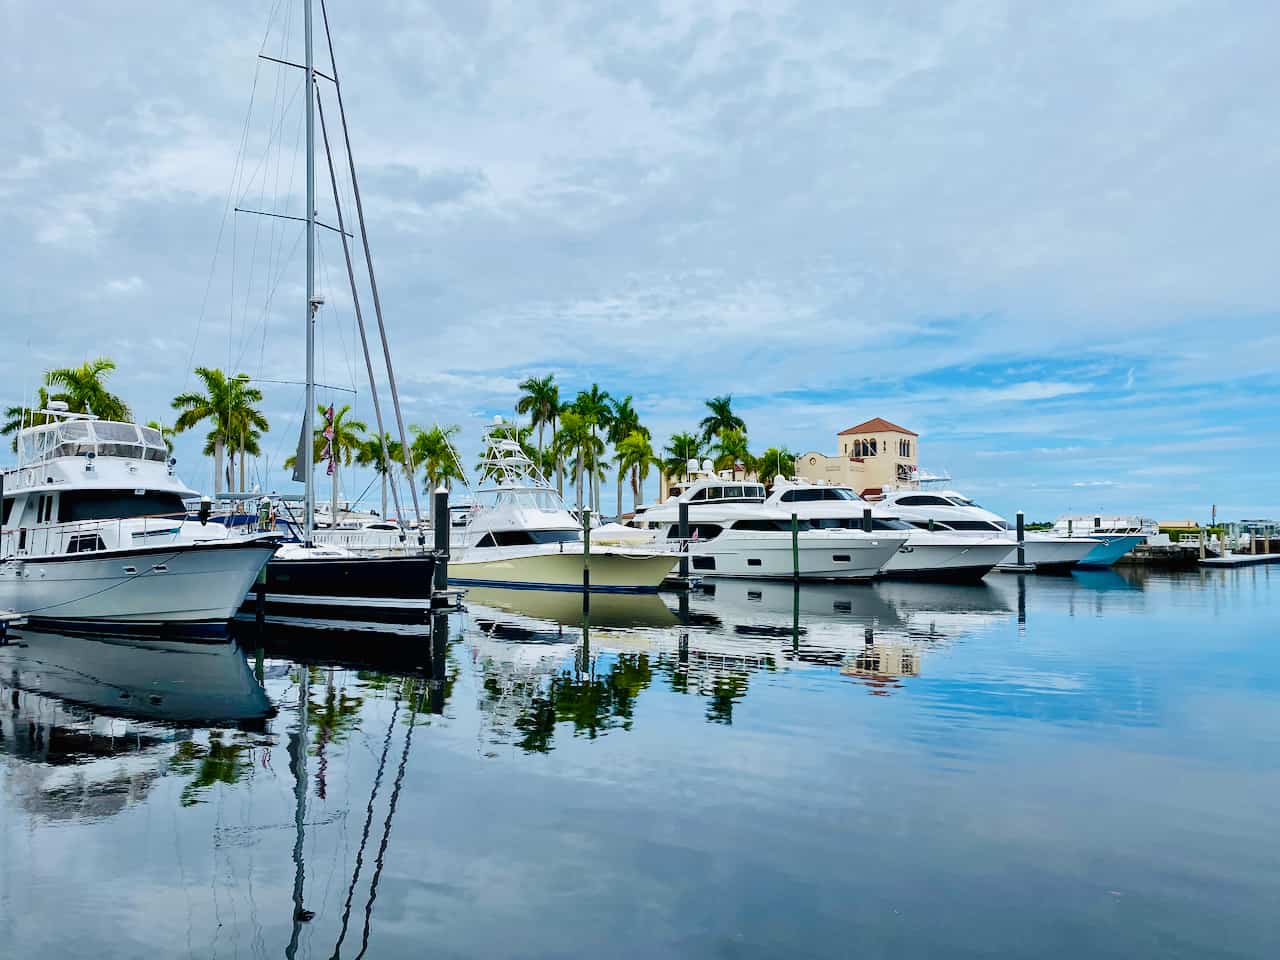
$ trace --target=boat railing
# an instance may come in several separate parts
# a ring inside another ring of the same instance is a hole
[[[25,527],[17,526],[0,529],[0,558],[33,558],[127,549],[176,541],[182,534],[185,515],[160,514],[126,518],[90,519]]]

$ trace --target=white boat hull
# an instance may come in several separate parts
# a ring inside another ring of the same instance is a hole
[[[561,550],[559,545],[482,548],[465,548],[456,551],[449,561],[448,574],[450,583],[461,585],[543,589],[582,590],[584,561],[581,544],[572,544],[573,549]],[[591,590],[606,592],[654,592],[671,573],[678,559],[674,554],[653,550],[629,550],[593,546],[589,560]]]
[[[1038,571],[1067,570],[1074,566],[1098,545],[1098,541],[1078,538],[1056,537],[1051,536],[1037,537],[1029,534],[1025,541],[1024,555],[1026,564],[1033,565]],[[1012,541],[1012,550],[1002,564],[1017,564],[1017,543]]]
[[[36,558],[13,558],[0,562],[0,609],[13,611],[35,621],[110,624],[140,627],[205,623],[226,623],[235,614],[258,575],[275,550],[274,541],[222,541],[198,544],[183,544],[138,551],[111,551]]]
[[[934,579],[979,579],[998,564],[1006,560],[1014,545],[1002,539],[967,540],[951,535],[922,533],[912,533],[908,542],[893,555],[883,568],[882,576],[893,578]]]
[[[765,532],[746,534],[729,531],[711,540],[689,542],[691,573],[707,577],[778,578],[813,580],[849,580],[868,579],[876,576],[904,542],[904,537],[880,537],[851,534],[845,531],[805,531],[799,538],[798,555],[794,557],[791,535],[786,532]]]

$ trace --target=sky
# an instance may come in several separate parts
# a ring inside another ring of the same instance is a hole
[[[1275,267],[1280,206],[1280,13],[1273,4],[1118,0],[1058,5],[968,0],[953,2],[398,2],[329,0],[336,52],[387,325],[408,422],[458,424],[469,463],[486,421],[511,411],[522,378],[554,372],[565,396],[594,383],[633,402],[658,442],[698,424],[706,397],[730,393],[753,446],[834,452],[836,431],[878,415],[918,431],[921,465],[1004,514],[1137,513],[1162,519],[1280,516],[1280,273]],[[291,489],[281,464],[294,447],[302,408],[304,263],[299,223],[232,212],[231,206],[302,214],[301,72],[257,57],[302,58],[302,2],[50,4],[0,0],[8,52],[0,64],[0,234],[6,238],[0,265],[0,395],[6,407],[32,394],[43,370],[106,354],[120,365],[113,384],[141,418],[172,422],[171,397],[194,386],[194,365],[234,368],[260,380],[271,429],[254,475],[266,489]],[[320,230],[319,400],[351,403],[373,423],[337,234]],[[179,472],[198,489],[212,485],[197,436],[178,439]],[[318,216],[337,222],[321,153]],[[358,496],[372,476],[353,470],[343,492]],[[320,81],[331,123],[332,88]]]

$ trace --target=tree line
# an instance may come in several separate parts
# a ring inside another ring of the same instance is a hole
[[[572,477],[578,509],[602,510],[601,483],[611,475],[616,482],[615,513],[621,516],[624,484],[629,483],[635,504],[642,501],[645,483],[654,469],[670,480],[685,479],[688,460],[712,459],[716,470],[735,468],[766,478],[793,473],[795,455],[784,448],[771,447],[757,457],[750,452],[746,422],[733,410],[731,394],[705,400],[706,414],[692,431],[675,433],[664,448],[655,449],[650,429],[643,424],[631,395],[615,397],[595,383],[564,401],[553,373],[521,381],[514,412],[526,423],[508,423],[494,434],[516,440],[563,497],[567,477]],[[171,451],[173,435],[207,427],[203,453],[214,460],[214,495],[229,491],[247,492],[247,458],[261,455],[261,439],[271,426],[259,406],[265,398],[245,372],[229,376],[222,369],[200,366],[195,371],[199,386],[172,399],[175,419],[171,427],[151,420],[147,426],[160,431]],[[48,370],[33,407],[8,407],[0,435],[14,435],[31,421],[31,410],[47,409],[49,402],[62,401],[70,412],[92,414],[107,420],[132,421],[130,406],[107,385],[117,366],[110,358],[102,357],[77,366]],[[341,470],[354,464],[373,468],[380,478],[382,515],[386,517],[389,474],[404,475],[404,453],[399,440],[369,434],[368,424],[356,419],[348,403],[334,410],[331,438],[325,436],[325,407],[321,406],[313,443],[317,464],[328,445],[332,455],[332,510],[337,513]],[[409,457],[414,483],[420,475],[427,491],[465,477],[454,443],[459,425],[412,426]],[[383,460],[384,443],[391,465]]]

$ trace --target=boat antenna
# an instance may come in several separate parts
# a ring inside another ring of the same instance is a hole
[[[413,477],[408,438],[404,423],[375,274],[365,221],[339,79],[325,0],[321,0],[321,9],[331,68],[331,79],[335,91],[344,139],[357,217],[370,283],[370,287],[386,365],[391,396],[402,447],[402,456],[408,477]],[[425,548],[425,533],[423,529],[420,504],[416,483],[409,483],[417,524],[419,547]],[[308,20],[308,70],[311,75],[309,18]]]
[[[314,469],[315,364],[315,317],[320,304],[315,295],[315,181],[314,161],[315,143],[314,118],[316,97],[313,53],[312,0],[303,0],[304,16],[306,107],[305,115],[306,143],[306,378],[303,425],[304,507],[304,543],[308,546],[313,544],[315,502]]]

